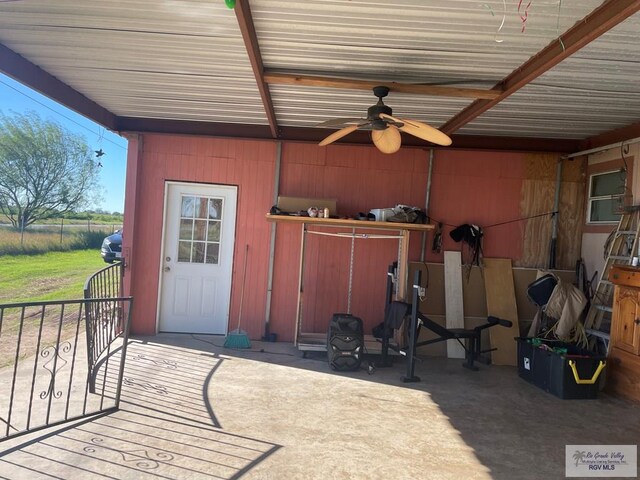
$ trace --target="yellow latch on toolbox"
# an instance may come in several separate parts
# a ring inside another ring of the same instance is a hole
[[[579,375],[576,368],[576,364],[574,360],[569,360],[569,366],[571,367],[574,377],[576,384],[594,384],[597,380],[601,372],[606,365],[606,361],[599,361],[599,365],[591,379],[580,379]]]

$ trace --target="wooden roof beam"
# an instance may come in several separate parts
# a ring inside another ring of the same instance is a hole
[[[2,44],[0,44],[0,71],[19,82],[62,104],[80,114],[113,131],[117,130],[117,120],[115,115],[31,62]]]
[[[264,68],[257,38],[248,0],[238,0],[234,9],[249,58],[257,84],[262,100],[271,133],[274,139],[278,137],[278,127],[272,100],[270,94],[269,88],[264,79]]]
[[[493,90],[415,84],[379,81],[358,80],[341,78],[285,73],[274,73],[266,71],[263,79],[269,84],[279,84],[333,88],[364,90],[370,90],[377,86],[382,85],[388,87],[390,91],[404,93],[424,95],[471,98],[488,99],[495,99],[501,94],[501,90]]]
[[[640,122],[633,124],[597,135],[586,139],[582,141],[580,150],[587,150],[601,147],[637,138],[640,138]]]
[[[258,125],[223,123],[182,120],[170,120],[128,117],[118,117],[119,129],[122,133],[172,134],[204,136],[258,140],[268,140],[273,139],[268,125]],[[567,153],[577,152],[581,144],[579,140],[561,139],[551,139],[527,137],[497,137],[462,135],[453,135],[453,145],[445,149],[467,149],[521,151],[533,151]],[[284,126],[279,129],[280,133],[279,139],[289,141],[311,142],[316,143],[326,136],[327,130],[311,127],[292,127]],[[372,145],[369,132],[360,130],[340,140],[340,144],[363,145]],[[406,147],[435,148],[427,144],[421,139],[408,135],[403,135],[402,144]]]
[[[445,123],[440,130],[447,134],[451,134],[470,122],[474,119],[526,85],[571,55],[640,10],[640,0],[608,0],[601,5],[534,56],[498,83],[493,89],[501,90],[501,94],[492,100],[480,99],[474,102]]]

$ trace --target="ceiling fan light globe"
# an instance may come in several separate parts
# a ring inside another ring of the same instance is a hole
[[[399,131],[395,126],[390,126],[383,130],[372,130],[371,135],[373,143],[382,153],[389,154],[395,153],[400,149],[401,143],[401,136]]]

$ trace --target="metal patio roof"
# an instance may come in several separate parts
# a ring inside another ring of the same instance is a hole
[[[640,0],[553,0],[522,2],[515,0],[481,2],[465,0],[348,1],[344,0],[238,0],[234,11],[227,8],[223,0],[110,0],[83,2],[73,0],[0,0],[0,70],[115,131],[151,131],[252,137],[317,140],[329,132],[311,127],[333,117],[361,117],[376,100],[364,81],[396,86],[385,101],[400,116],[421,120],[454,135],[454,146],[529,146],[536,149],[576,150],[623,137],[640,136],[640,13]],[[473,98],[479,92],[495,98]],[[350,141],[367,141],[356,135]]]

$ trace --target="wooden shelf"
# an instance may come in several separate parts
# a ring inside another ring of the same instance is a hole
[[[271,222],[325,226],[341,226],[355,228],[375,229],[394,230],[399,231],[403,230],[414,231],[428,231],[436,229],[433,224],[417,224],[407,223],[385,222],[365,221],[348,219],[316,218],[300,216],[276,215],[267,214],[266,219]]]
[[[307,233],[322,233],[318,232],[308,231],[309,226],[341,227],[368,230],[382,230],[399,232],[397,236],[381,234],[377,237],[398,239],[397,283],[395,296],[395,300],[404,300],[407,290],[407,277],[409,244],[411,231],[425,232],[436,229],[433,224],[419,224],[354,220],[350,219],[316,218],[301,216],[277,215],[266,214],[266,221],[287,224],[294,224],[299,226],[301,230],[300,264],[298,282],[298,294],[294,343],[300,350],[319,350],[326,349],[326,335],[322,334],[318,344],[318,338],[314,338],[314,334],[307,334],[302,332],[301,317],[301,305],[305,250],[305,238]]]

